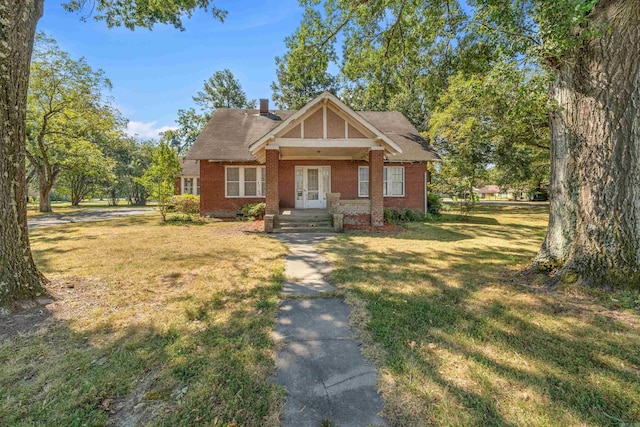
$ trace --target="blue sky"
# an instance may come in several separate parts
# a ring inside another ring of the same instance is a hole
[[[240,81],[249,98],[271,98],[270,84],[275,78],[275,56],[282,55],[285,50],[283,39],[295,30],[303,13],[296,0],[217,0],[215,4],[229,12],[224,24],[217,21],[208,13],[197,11],[191,19],[184,22],[185,32],[166,26],[158,26],[152,31],[141,29],[133,31],[121,28],[108,29],[105,24],[90,19],[82,23],[79,15],[64,12],[61,0],[46,0],[44,15],[39,22],[38,29],[55,38],[63,49],[75,57],[84,56],[93,68],[102,68],[113,84],[112,96],[119,109],[130,121],[130,132],[145,138],[157,136],[157,131],[174,125],[177,109],[195,106],[191,98],[202,87],[203,82],[216,71],[229,68]]]

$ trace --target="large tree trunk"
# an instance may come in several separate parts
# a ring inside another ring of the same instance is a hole
[[[2,21],[0,28],[0,205],[0,306],[6,306],[17,300],[36,297],[44,292],[43,283],[45,279],[38,271],[33,260],[29,244],[26,213],[25,184],[25,147],[26,103],[30,60],[33,46],[36,24],[43,11],[43,0],[0,0],[0,17]]]
[[[52,211],[51,207],[50,194],[52,187],[47,181],[44,177],[39,177],[39,211],[44,213]]]
[[[548,234],[534,263],[562,269],[558,277],[596,286],[640,288],[640,2],[636,0],[601,0],[592,12],[591,21],[595,26],[605,22],[608,26],[603,34],[569,55],[558,68],[555,82],[551,86],[551,93],[560,109],[551,116],[552,145],[551,160],[550,216]]]
[[[43,213],[52,212],[50,196],[51,189],[47,186],[45,187],[40,187],[39,194],[39,211]]]

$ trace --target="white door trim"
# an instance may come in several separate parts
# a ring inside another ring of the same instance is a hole
[[[298,165],[294,167],[294,197],[296,209],[322,209],[326,208],[326,194],[331,191],[331,167],[326,165],[318,165],[306,166]],[[318,194],[317,198],[310,199],[309,195],[314,193],[316,190],[309,190],[309,170],[318,170]],[[328,185],[325,185],[324,178],[324,174],[325,168],[328,172]]]

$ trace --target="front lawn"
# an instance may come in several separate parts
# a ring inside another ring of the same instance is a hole
[[[53,304],[28,310],[0,321],[0,425],[8,425],[197,425],[276,425],[285,392],[267,379],[275,371],[270,334],[277,309],[283,266],[284,246],[262,235],[241,232],[242,224],[226,223],[196,225],[162,225],[156,215],[37,229],[32,232],[32,245],[37,264],[52,282],[49,288],[56,298]]]
[[[338,287],[347,290],[348,298],[356,308],[353,320],[364,325],[365,353],[376,361],[381,368],[380,386],[386,401],[385,415],[392,425],[529,425],[533,426],[586,425],[617,425],[640,422],[640,318],[638,294],[624,293],[610,294],[593,290],[583,290],[566,283],[553,290],[543,286],[544,277],[521,274],[524,268],[537,251],[545,235],[548,213],[546,208],[506,207],[478,207],[469,221],[461,221],[449,214],[436,223],[408,224],[406,232],[381,234],[351,233],[323,244],[323,248],[336,267],[332,277]]]

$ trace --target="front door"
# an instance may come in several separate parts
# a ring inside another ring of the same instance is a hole
[[[326,193],[330,192],[330,167],[306,166],[296,166],[295,170],[296,196],[295,207],[298,209],[322,209],[326,208]]]

